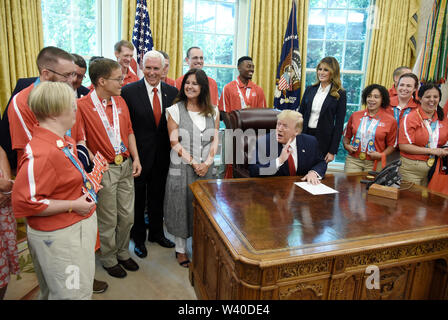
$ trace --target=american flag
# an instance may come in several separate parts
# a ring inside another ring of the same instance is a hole
[[[137,63],[141,70],[143,70],[143,57],[145,53],[153,49],[153,41],[152,34],[150,28],[150,21],[148,12],[147,1],[145,0],[137,0],[135,22],[133,32],[132,42],[134,46],[136,51]]]
[[[284,90],[286,89],[291,90],[290,79],[288,72],[284,72],[280,79],[279,78],[278,86],[278,90]]]

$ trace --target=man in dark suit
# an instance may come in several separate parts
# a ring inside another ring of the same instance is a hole
[[[131,83],[123,87],[121,94],[128,106],[142,166],[142,173],[135,181],[135,195],[134,224],[131,231],[131,236],[135,243],[134,253],[141,258],[147,257],[147,250],[144,243],[146,239],[146,228],[144,218],[145,207],[147,203],[149,214],[149,230],[148,241],[155,242],[164,247],[173,248],[175,244],[165,237],[163,229],[163,203],[165,191],[165,186],[170,160],[170,147],[165,110],[172,105],[178,93],[177,89],[161,81],[164,64],[164,58],[162,54],[154,50],[146,53],[143,59],[144,71],[144,78],[136,82]]]
[[[284,110],[278,116],[277,124],[275,134],[269,133],[259,138],[255,149],[256,153],[251,155],[253,160],[255,157],[255,163],[249,165],[249,169],[251,177],[268,176],[278,176],[305,175],[302,179],[312,184],[318,184],[325,174],[327,165],[320,152],[317,140],[312,136],[301,134],[303,123],[303,116],[298,112],[290,110]],[[251,158],[248,162],[251,163]]]

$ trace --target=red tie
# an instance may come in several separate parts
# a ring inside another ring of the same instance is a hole
[[[287,162],[288,160],[288,164],[290,176],[295,176],[296,174],[296,169],[294,164],[294,160],[292,156],[292,153],[290,153]]]
[[[156,124],[156,126],[158,126],[160,121],[161,115],[161,107],[159,99],[157,93],[157,88],[153,88],[154,95],[153,98],[153,112]]]

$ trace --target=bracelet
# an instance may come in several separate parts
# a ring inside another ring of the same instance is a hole
[[[4,191],[0,192],[4,195],[10,195],[12,192],[12,190],[8,192],[2,192]]]
[[[72,211],[72,201],[70,201],[70,204],[68,212],[69,213],[73,212]]]

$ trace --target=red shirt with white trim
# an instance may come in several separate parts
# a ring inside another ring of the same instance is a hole
[[[370,118],[379,120],[375,133],[374,145],[377,152],[381,153],[389,146],[394,146],[396,140],[397,134],[397,124],[394,118],[387,113],[385,109],[380,108],[380,110],[372,117],[368,116]],[[352,141],[352,137],[356,137],[357,132],[360,126],[362,119],[367,111],[365,110],[360,110],[352,114],[349,119],[346,127],[344,131],[344,137],[351,141]],[[359,146],[358,150],[350,155],[354,157],[359,157],[361,150],[361,146]],[[368,154],[366,154],[366,160],[372,160]]]
[[[406,109],[411,108],[411,110],[412,110],[416,109],[419,105],[419,104],[415,99],[411,97],[411,99],[410,99],[405,107],[401,109],[399,116],[399,120],[400,122],[403,117],[403,115]],[[390,115],[394,117],[394,107],[397,107],[399,104],[398,96],[395,96],[390,99],[390,104],[386,109],[386,110]]]
[[[101,119],[91,99],[91,92],[87,95],[77,100],[78,109],[75,126],[76,137],[76,141],[85,140],[89,150],[94,154],[98,151],[102,154],[109,163],[113,163],[115,156],[115,152],[104,127]],[[117,106],[119,118],[121,139],[127,149],[124,153],[120,153],[126,158],[130,156],[129,147],[129,135],[134,133],[131,122],[128,108],[123,98],[119,96],[114,96],[113,98]],[[105,109],[105,112],[109,121],[109,125],[113,128],[113,120],[112,103],[110,100]]]
[[[395,86],[393,86],[388,90],[389,94],[390,99],[391,98],[397,96],[398,94],[396,89]]]
[[[412,111],[400,121],[398,144],[411,144],[422,147],[427,147],[429,140],[429,135],[428,131],[423,123],[422,119],[429,119],[425,112],[419,107]],[[439,121],[439,138],[437,148],[442,146],[448,141],[448,121],[446,116],[443,121]],[[402,156],[412,160],[420,160],[425,161],[429,159],[429,155],[419,155],[406,153],[401,150],[399,151]],[[430,122],[438,121],[437,113],[435,112]]]
[[[209,85],[210,92],[210,96],[212,105],[217,106],[219,97],[218,92],[217,84],[215,80],[207,76]],[[176,88],[180,91],[184,75],[175,80]]]
[[[168,78],[164,78],[166,79],[162,81],[166,82],[165,83],[171,86],[176,87],[176,83],[175,80],[167,77]]]
[[[21,169],[18,173],[13,187],[12,198],[13,210],[16,218],[26,217],[29,225],[34,229],[44,231],[51,231],[65,228],[91,216],[97,207],[95,205],[89,214],[83,216],[73,212],[62,212],[56,215],[41,217],[36,215],[44,211],[48,206],[50,200],[75,200],[82,196],[83,176],[62,150],[66,146],[70,147],[75,159],[77,154],[75,141],[68,136],[64,139],[47,129],[37,126],[34,131],[33,137],[27,146]],[[57,141],[62,144],[58,146]]]
[[[247,108],[266,108],[266,101],[263,89],[250,80],[246,86],[241,81],[239,75],[236,80],[229,83],[224,86],[219,102],[219,110],[221,111],[230,112],[234,110],[241,110],[242,108],[240,93],[244,100]],[[248,93],[249,97],[246,97]]]
[[[123,86],[124,86],[130,83],[135,82],[139,80],[138,75],[133,72],[132,71],[130,67],[129,66],[127,73],[124,78],[122,85]]]
[[[25,147],[29,142],[31,140],[34,129],[38,122],[34,114],[28,104],[28,98],[31,92],[34,87],[34,83],[32,84],[15,95],[8,106],[8,117],[11,137],[12,149],[17,151],[18,164],[22,156],[23,156]]]

